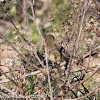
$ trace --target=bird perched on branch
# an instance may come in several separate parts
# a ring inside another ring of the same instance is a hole
[[[68,64],[70,56],[68,52],[58,43],[57,42],[54,37],[53,35],[49,34],[47,35],[45,35],[44,39],[45,37],[45,41],[48,53],[48,59],[53,62],[59,63],[65,61],[66,63],[66,67]]]

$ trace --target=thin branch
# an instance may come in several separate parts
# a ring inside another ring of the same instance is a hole
[[[85,99],[93,93],[96,89],[100,88],[100,83],[97,87],[90,92],[84,96],[74,99],[63,99],[66,100],[81,100]]]
[[[88,80],[100,70],[100,66],[98,66],[91,74],[91,75],[84,79],[85,80],[80,81],[80,83],[78,85],[80,85]],[[76,83],[76,85],[72,86],[71,84],[70,89],[71,89],[75,88],[77,85]]]
[[[78,50],[79,46],[79,42],[81,37],[83,25],[83,23],[86,11],[87,11],[90,4],[91,3],[87,1],[87,0],[83,1],[86,2],[84,4],[83,11],[81,16],[82,18],[81,19],[79,31],[78,38],[76,42],[76,52]]]
[[[33,51],[33,53],[39,62],[44,68],[45,70],[46,67],[45,66],[40,59],[34,49],[30,42],[27,41],[18,29],[15,24],[9,16],[7,13],[7,15],[8,17],[11,22],[16,30],[17,30],[18,33],[25,42],[27,44],[32,47]],[[5,12],[4,8],[2,7],[1,7],[4,11]]]
[[[96,8],[100,10],[100,6],[98,5],[97,0],[92,0],[95,4]]]
[[[17,86],[21,94],[23,94],[23,89],[22,89],[20,85],[19,87],[19,84],[9,77],[5,74],[1,68],[0,69],[0,70],[5,76],[7,78],[14,84]]]
[[[33,64],[29,61],[30,60],[26,58],[28,57],[26,57],[19,52],[12,44],[12,43],[7,40],[3,35],[4,34],[0,33],[0,37],[4,39],[6,42],[7,44],[8,42],[8,45],[12,47],[20,56],[20,57],[26,61],[29,65],[34,67],[35,69],[39,70],[44,73],[46,73],[44,69],[40,68],[34,64]]]
[[[7,88],[1,84],[0,85],[1,89],[5,89],[6,90],[11,94],[17,96],[16,92],[14,92]]]
[[[93,72],[92,74],[82,81],[79,83],[81,84],[87,81],[88,80],[100,70],[100,66],[98,66]]]
[[[25,78],[31,76],[36,75],[42,72],[40,71],[36,71],[34,72],[28,73],[24,75],[20,76],[23,78]],[[3,83],[9,82],[11,80],[7,79],[4,79],[6,80],[0,80],[0,84]],[[14,78],[17,79],[17,77]],[[13,80],[15,79],[13,78],[12,78]]]
[[[33,18],[34,24],[35,24],[39,34],[40,34],[41,37],[45,47],[45,52],[46,62],[47,72],[48,76],[48,80],[50,92],[50,96],[51,100],[53,100],[52,87],[51,87],[50,74],[48,64],[47,51],[46,44],[43,36],[42,35],[42,34],[37,23],[36,24],[35,11],[34,7],[35,5],[35,0],[33,0],[33,3],[31,3],[27,0],[28,3],[30,4],[33,16]]]

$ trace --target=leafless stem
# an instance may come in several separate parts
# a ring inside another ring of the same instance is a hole
[[[84,4],[83,11],[81,16],[82,18],[81,19],[79,31],[78,38],[76,42],[76,52],[78,50],[79,46],[79,42],[81,37],[83,25],[83,21],[84,21],[85,14],[89,6],[90,2],[87,1],[87,0],[83,1],[86,2]]]
[[[7,88],[1,84],[0,85],[1,89],[5,89],[6,90],[11,94],[13,95],[17,95],[16,92],[14,92]]]
[[[47,51],[45,41],[43,36],[42,35],[38,25],[36,22],[35,13],[34,4],[35,6],[35,0],[33,0],[33,3],[31,3],[27,0],[27,2],[31,5],[31,9],[32,11],[34,24],[35,24],[38,31],[41,37],[45,47],[45,52],[46,62],[47,72],[48,76],[48,80],[50,92],[50,96],[51,100],[53,100],[52,87],[51,87],[50,74],[48,66],[48,64]]]
[[[21,94],[23,94],[23,90],[19,85],[19,84],[6,75],[0,67],[0,70],[5,76],[7,78],[18,87]]]
[[[24,76],[24,78],[34,75],[36,75],[42,72],[40,71],[36,71],[34,72],[28,73],[24,75],[20,76],[23,78]],[[5,83],[11,81],[8,79],[4,79],[6,80],[2,80],[1,79],[0,84],[2,83]],[[15,78],[16,80],[16,77]]]
[[[41,65],[45,68],[45,66],[40,59],[34,49],[30,42],[27,41],[18,29],[15,24],[9,16],[8,13],[7,15],[14,27],[17,31],[18,33],[21,37],[26,43],[27,44],[32,47],[33,51],[33,53],[38,60]],[[5,12],[4,8],[2,7],[1,7],[4,11]],[[39,27],[37,26],[38,31],[39,29]],[[40,35],[41,33],[39,30]],[[41,35],[41,36],[42,36],[43,35]]]
[[[83,100],[92,94],[96,89],[100,88],[100,83],[97,87],[90,92],[84,96],[74,99],[63,99],[66,100]]]
[[[4,39],[8,44],[10,46],[19,54],[22,59],[23,59],[30,65],[44,73],[46,73],[44,70],[38,67],[34,64],[30,64],[32,63],[23,55],[13,46],[11,42],[10,42],[4,37],[2,33],[0,33],[0,37]]]

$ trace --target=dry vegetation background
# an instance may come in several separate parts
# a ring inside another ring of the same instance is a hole
[[[19,100],[18,98],[22,99],[43,100],[100,100],[100,41],[100,0],[0,0],[0,98],[5,100],[10,98],[12,100],[15,98]],[[52,34],[55,36],[55,40],[70,54],[68,65],[66,69],[65,68],[66,61],[58,63],[53,62],[48,59],[48,53],[47,48],[45,43],[44,34]],[[64,71],[62,76],[59,70]]]

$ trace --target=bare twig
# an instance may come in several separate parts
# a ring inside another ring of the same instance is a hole
[[[33,18],[34,24],[35,24],[38,31],[41,37],[45,47],[45,52],[46,62],[47,72],[48,76],[48,80],[50,92],[50,96],[51,100],[53,100],[52,87],[51,87],[50,74],[48,64],[47,51],[45,42],[44,38],[41,33],[41,32],[37,23],[36,24],[35,11],[34,7],[35,5],[35,0],[33,0],[33,3],[31,3],[27,0],[28,3],[30,4],[33,16]]]
[[[4,34],[0,33],[0,37],[4,39],[8,44],[10,46],[19,54],[22,59],[23,59],[30,65],[44,73],[47,73],[44,71],[45,70],[38,67],[34,64],[30,64],[32,63],[28,60],[30,59],[26,59],[28,58],[26,57],[19,52],[12,44],[12,43],[7,40],[3,35]]]
[[[13,4],[7,12],[5,16],[2,20],[1,22],[0,20],[0,23],[2,23],[8,15],[9,14],[11,10],[14,5]]]
[[[98,66],[93,72],[92,74],[82,81],[79,83],[81,84],[87,81],[88,80],[100,70],[100,66]]]
[[[99,9],[100,11],[100,6],[98,5],[97,0],[92,0],[95,4],[97,9]]]
[[[14,92],[7,88],[1,84],[0,85],[1,89],[5,89],[6,90],[12,95],[13,95],[17,96],[16,92]]]
[[[92,94],[96,89],[100,88],[100,83],[97,87],[90,92],[84,96],[74,99],[63,99],[66,100],[83,100]]]
[[[36,71],[34,72],[28,73],[24,75],[20,76],[23,78],[24,76],[24,78],[34,75],[36,75],[42,72],[40,71]],[[9,82],[11,80],[7,79],[4,79],[6,80],[0,80],[0,84],[3,83]],[[13,80],[15,79],[13,78],[12,78]],[[15,78],[16,80],[16,77]]]
[[[87,11],[90,4],[91,3],[87,1],[87,0],[83,1],[86,2],[84,4],[83,11],[81,16],[82,18],[81,19],[79,31],[78,38],[76,42],[76,52],[78,50],[79,46],[79,42],[81,37],[83,25],[83,23],[86,11]]]
[[[21,94],[23,94],[23,89],[22,89],[20,85],[19,87],[19,84],[6,75],[0,67],[0,70],[5,76],[7,78],[13,83],[17,86]]]
[[[80,81],[80,84],[79,82],[78,86],[87,81],[88,80],[100,70],[100,66],[99,66],[91,73],[92,74],[84,79],[85,80]],[[73,86],[71,84],[70,90],[76,87],[77,85],[77,84]]]
[[[17,31],[18,33],[21,37],[26,43],[27,44],[32,47],[33,51],[33,53],[38,60],[41,65],[45,68],[45,66],[40,59],[34,49],[30,42],[27,41],[18,29],[15,24],[9,16],[7,13],[7,15],[13,25]],[[4,8],[2,7],[1,7],[4,11],[5,12]],[[39,29],[39,28],[38,27],[38,29]]]

